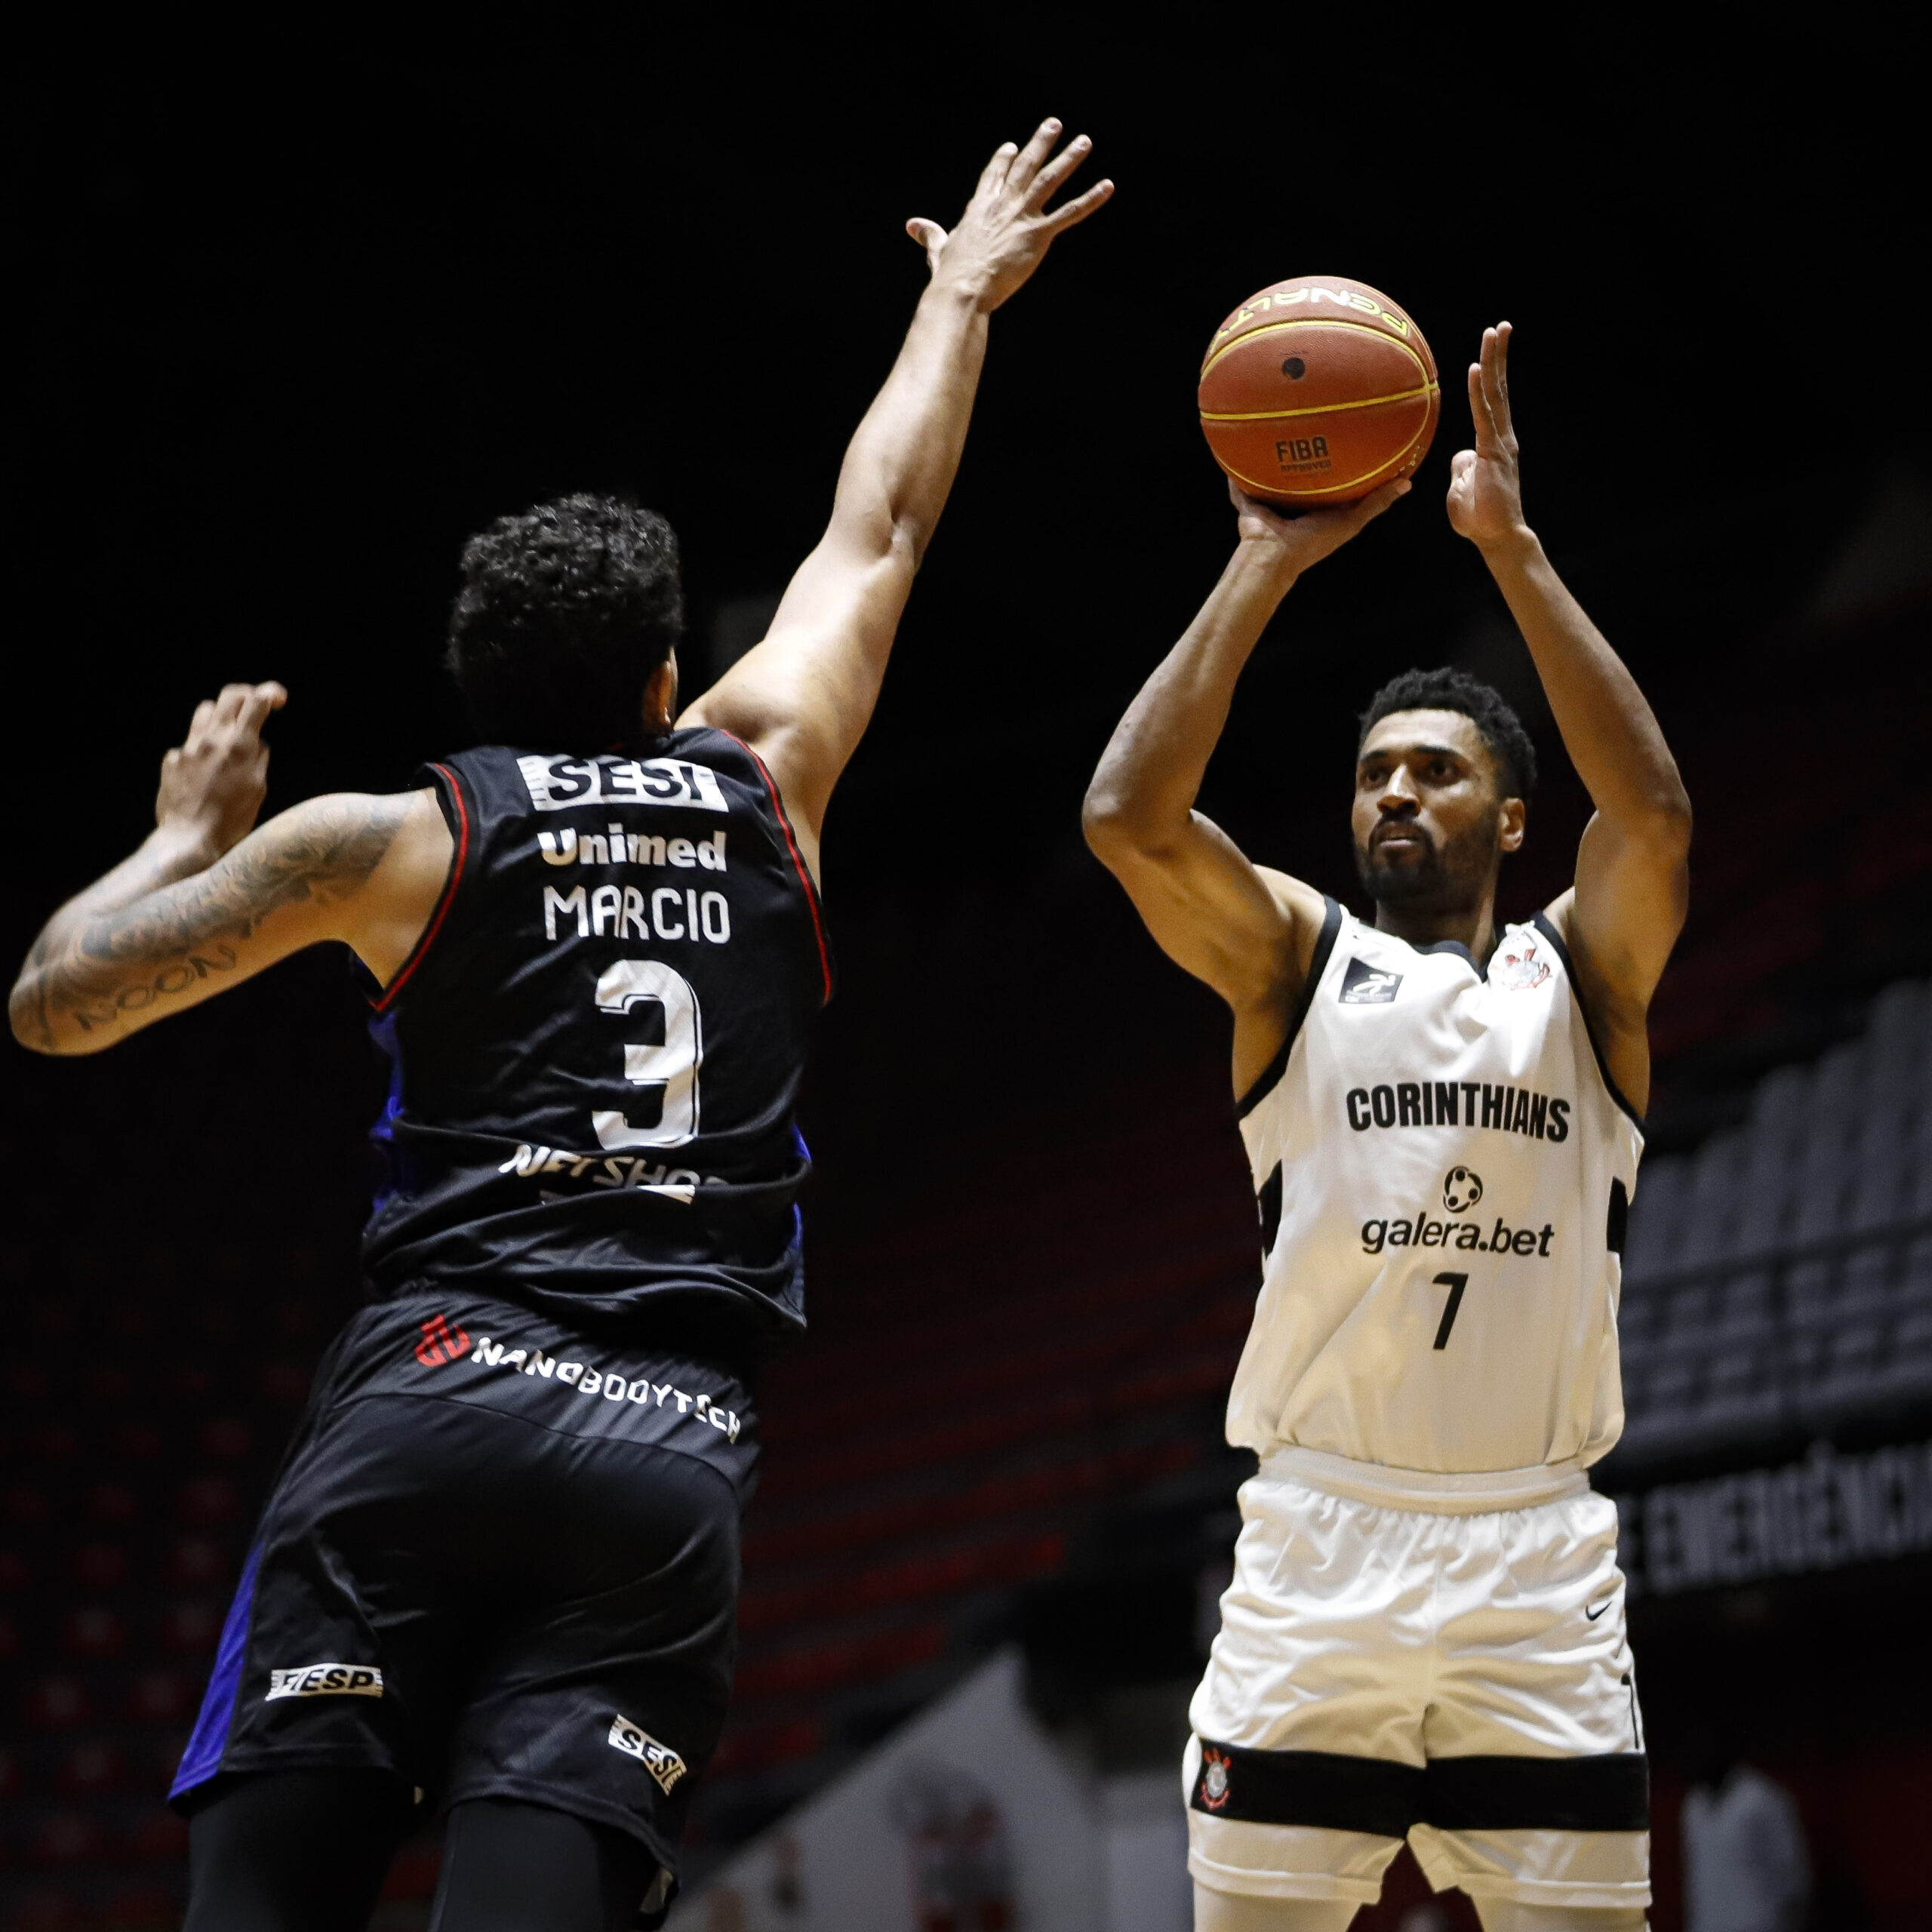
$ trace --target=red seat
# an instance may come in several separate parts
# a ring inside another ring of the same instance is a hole
[[[55,1789],[66,1795],[92,1796],[110,1792],[118,1787],[125,1779],[127,1766],[122,1754],[109,1742],[94,1740],[75,1745],[63,1755],[57,1764],[54,1780]]]
[[[127,1630],[123,1620],[112,1609],[98,1604],[76,1607],[64,1614],[59,1627],[59,1648],[67,1655],[91,1660],[108,1660],[119,1656],[127,1644]]]
[[[92,1703],[85,1684],[72,1677],[54,1676],[43,1678],[29,1688],[23,1709],[27,1721],[35,1727],[48,1729],[65,1729],[86,1722],[92,1714]]]

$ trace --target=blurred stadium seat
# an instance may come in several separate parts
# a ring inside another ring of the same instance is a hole
[[[1715,1135],[1694,1153],[1660,1155],[1645,1163],[1630,1217],[1620,1326],[1629,1420],[1618,1463],[1626,1471],[1715,1446],[1762,1446],[1860,1420],[1908,1415],[1932,1403],[1932,1109],[1922,1103],[1932,1064],[1932,986],[1916,979],[1892,984],[1874,1001],[1863,1035],[1830,1049],[1814,1066],[1778,1068],[1756,1088],[1744,1126]]]

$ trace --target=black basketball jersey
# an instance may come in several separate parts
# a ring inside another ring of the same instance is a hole
[[[556,1317],[645,1335],[722,1315],[732,1333],[803,1325],[799,1192],[810,1164],[792,1113],[813,1022],[831,992],[832,972],[817,898],[769,774],[748,746],[723,731],[677,730],[638,755],[579,758],[481,746],[427,768],[456,844],[449,881],[418,945],[378,1002],[373,1031],[394,1061],[390,1098],[374,1132],[389,1170],[364,1237],[365,1271],[377,1298],[458,1285],[509,1297]]]

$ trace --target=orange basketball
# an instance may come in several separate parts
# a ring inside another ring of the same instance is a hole
[[[1343,277],[1312,275],[1276,283],[1244,302],[1215,333],[1200,371],[1199,419],[1213,454],[1223,470],[1251,496],[1285,506],[1310,506],[1352,501],[1415,469],[1429,449],[1441,411],[1436,365],[1419,328],[1405,312],[1372,287]]]

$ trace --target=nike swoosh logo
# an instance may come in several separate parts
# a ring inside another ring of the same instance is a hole
[[[1595,1611],[1586,1611],[1586,1620],[1595,1622],[1610,1607],[1615,1598],[1607,1600]]]

